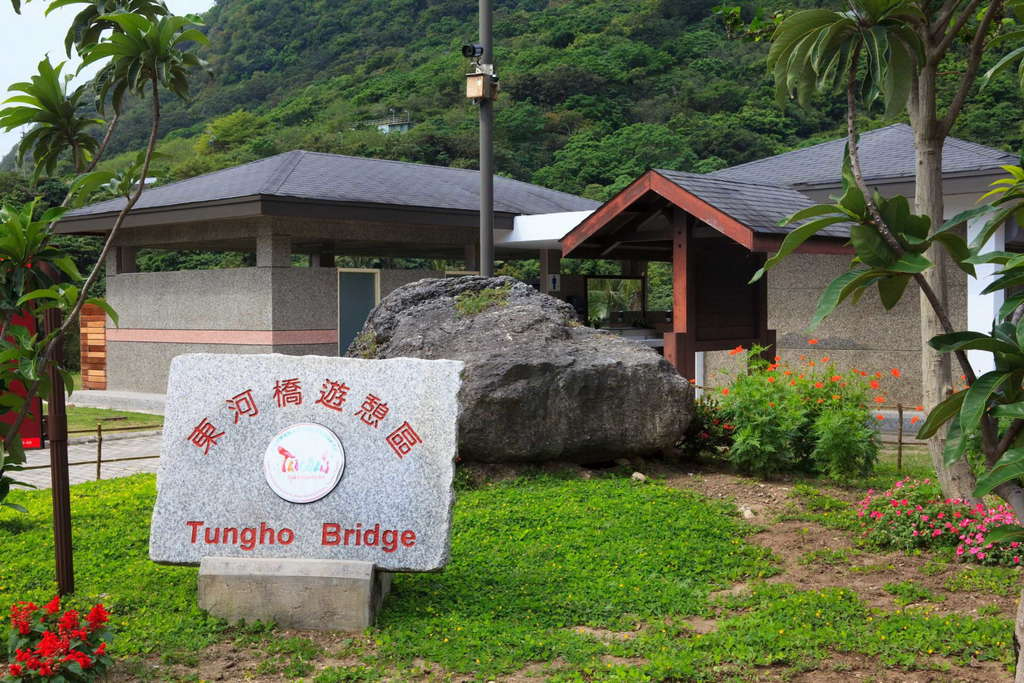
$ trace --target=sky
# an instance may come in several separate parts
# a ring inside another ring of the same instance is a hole
[[[0,0],[0,41],[5,47],[3,59],[0,59],[0,102],[8,98],[7,87],[11,84],[27,80],[36,73],[36,65],[48,53],[54,64],[67,59],[64,47],[64,38],[68,26],[82,6],[74,5],[62,8],[45,17],[45,9],[49,3],[45,0],[32,0],[26,4],[22,1],[22,15],[15,14],[9,0]],[[175,14],[200,13],[213,6],[215,0],[166,0],[168,6]],[[0,158],[19,141],[21,130],[0,133]],[[76,55],[65,68],[63,73],[70,73],[79,61]],[[75,83],[87,80],[91,73],[84,72]]]

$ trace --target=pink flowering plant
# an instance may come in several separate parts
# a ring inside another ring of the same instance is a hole
[[[959,537],[961,543],[957,546],[956,555],[959,559],[972,561],[987,565],[1017,566],[1021,563],[1024,552],[1021,541],[1008,538],[1001,540],[992,533],[1001,527],[1007,527],[1002,531],[1009,531],[1016,527],[1019,523],[1010,506],[1004,503],[992,508],[979,504],[973,509],[974,517],[971,525]]]
[[[73,608],[62,612],[59,597],[55,597],[41,608],[31,602],[18,602],[10,608],[10,629],[6,669],[0,669],[0,680],[7,682],[51,681],[56,682],[80,682],[97,680],[106,672],[113,661],[106,651],[111,635],[107,623],[110,616],[100,603],[83,615]]]
[[[905,550],[951,548],[957,559],[988,565],[1012,566],[1020,563],[1024,553],[1020,541],[989,538],[990,533],[999,527],[1018,524],[1010,507],[1005,505],[989,508],[982,504],[973,506],[963,500],[943,498],[939,486],[930,479],[913,480],[908,477],[897,482],[883,493],[870,490],[857,506],[857,515],[861,523],[863,543],[874,548]]]

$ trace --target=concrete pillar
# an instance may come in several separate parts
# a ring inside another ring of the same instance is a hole
[[[319,252],[310,255],[310,267],[335,267],[335,253],[327,251],[329,252]]]
[[[475,244],[464,245],[464,258],[465,264],[464,269],[468,271],[479,271],[479,247]]]
[[[113,248],[107,253],[106,264],[107,276],[138,272],[137,259],[138,248],[134,247],[122,247],[118,246]]]
[[[256,263],[257,267],[291,267],[291,240],[290,236],[278,232],[269,227],[260,227],[257,236]]]
[[[981,264],[975,266],[977,277],[967,279],[967,308],[968,330],[989,334],[999,310],[1005,300],[1005,292],[1001,290],[986,294],[980,293],[996,278],[996,272],[1001,266],[997,264]],[[967,352],[968,358],[977,375],[994,370],[994,359],[991,353],[977,350]],[[984,252],[1005,250],[1005,227],[1001,226],[993,234],[982,250]],[[984,216],[971,219],[967,222],[967,240],[969,244],[980,233],[988,219]]]
[[[544,293],[555,295],[559,293],[561,289],[560,280],[560,270],[561,254],[560,250],[540,250],[540,290]]]

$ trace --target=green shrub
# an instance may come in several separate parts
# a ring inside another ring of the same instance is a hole
[[[704,452],[717,456],[720,448],[727,447],[731,442],[731,436],[730,431],[726,430],[720,412],[718,401],[706,393],[694,400],[693,414],[679,448],[689,457],[695,457]]]
[[[843,481],[870,474],[877,460],[879,445],[878,433],[867,423],[864,408],[848,404],[843,404],[819,413],[812,427],[812,439],[814,446],[811,456],[816,470],[836,480]]]

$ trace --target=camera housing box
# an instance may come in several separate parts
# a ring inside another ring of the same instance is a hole
[[[466,79],[466,98],[475,100],[484,99],[496,99],[498,89],[496,81],[492,75],[480,72],[467,74]]]

